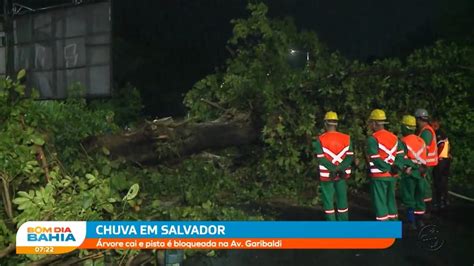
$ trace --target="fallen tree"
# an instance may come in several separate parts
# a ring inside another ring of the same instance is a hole
[[[103,149],[114,158],[121,158],[135,163],[148,165],[176,159],[208,149],[214,149],[249,144],[257,140],[258,131],[254,126],[250,118],[249,114],[241,113],[231,114],[228,112],[217,120],[201,123],[190,121],[177,122],[170,117],[154,120],[146,123],[141,127],[136,130],[113,135],[107,135],[92,137],[85,141],[84,145],[88,151]]]

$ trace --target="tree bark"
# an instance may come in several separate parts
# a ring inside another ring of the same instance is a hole
[[[14,252],[16,248],[15,243],[10,243],[5,249],[1,250],[0,251],[0,259],[8,256],[12,253],[14,253]]]
[[[147,122],[145,126],[131,132],[126,132],[114,135],[107,135],[91,138],[85,141],[84,145],[88,151],[99,150],[105,148],[110,152],[110,156],[114,158],[124,158],[125,160],[145,165],[150,165],[160,163],[165,161],[174,160],[208,149],[217,149],[234,146],[249,144],[257,140],[258,132],[253,125],[248,114],[237,113],[230,115],[228,114],[215,121],[198,123],[190,121],[176,122],[170,117]]]

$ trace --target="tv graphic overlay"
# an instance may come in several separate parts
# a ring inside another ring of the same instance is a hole
[[[280,222],[254,221],[216,222],[211,221],[197,222],[177,222],[155,221],[140,222],[122,221],[109,221],[65,222],[27,222],[20,227],[17,234],[17,254],[58,254],[67,253],[77,249],[382,249],[389,248],[397,238],[401,238],[401,222]]]
[[[48,221],[42,221],[40,222],[28,222],[22,225],[18,230],[16,240],[16,248],[17,254],[61,254],[70,252],[78,248],[84,241],[86,237],[86,222],[66,222],[60,221],[56,222]]]

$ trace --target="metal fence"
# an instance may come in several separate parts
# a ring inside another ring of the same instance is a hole
[[[27,87],[38,89],[42,99],[58,99],[67,97],[68,88],[74,84],[79,83],[84,86],[86,96],[91,97],[111,95],[111,14],[109,1],[96,3],[50,9],[13,17],[13,54],[14,70],[27,69]]]

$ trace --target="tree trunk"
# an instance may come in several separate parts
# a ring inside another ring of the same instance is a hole
[[[217,120],[209,122],[196,123],[191,121],[176,122],[170,117],[152,121],[146,123],[146,125],[132,132],[126,132],[115,135],[107,135],[91,138],[85,141],[84,145],[88,151],[98,150],[104,148],[108,150],[113,158],[123,158],[129,161],[147,165],[156,164],[165,161],[176,159],[208,149],[215,149],[248,144],[257,140],[258,132],[254,127],[248,114],[238,113],[230,116],[228,115]]]

